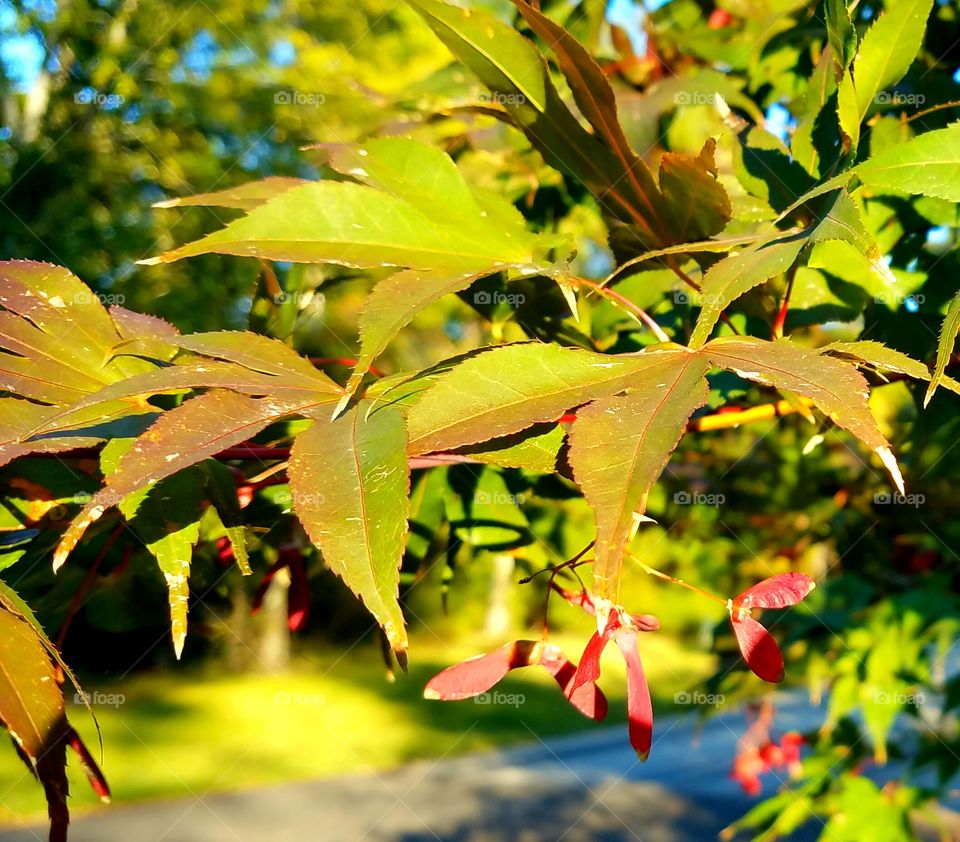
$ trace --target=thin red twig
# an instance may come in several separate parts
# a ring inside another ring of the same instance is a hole
[[[76,614],[83,603],[84,599],[95,581],[100,566],[107,554],[126,527],[124,523],[120,523],[109,536],[87,571],[69,606],[64,620],[53,643],[57,649],[61,649],[68,630]]]

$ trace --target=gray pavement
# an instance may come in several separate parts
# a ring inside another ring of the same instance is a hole
[[[701,730],[695,718],[663,718],[657,723],[654,747],[648,764],[639,764],[627,741],[624,727],[605,727],[580,735],[541,742],[532,732],[529,746],[438,761],[414,763],[387,773],[292,783],[244,792],[109,808],[76,818],[70,842],[349,842],[363,840],[367,842],[572,842],[628,840],[667,842],[710,840],[754,803],[728,776],[737,738],[745,726],[741,714],[726,714],[709,720]],[[822,714],[798,699],[780,704],[777,728],[803,730],[818,725]],[[0,842],[35,842],[46,839],[44,827],[34,826],[0,831]],[[774,792],[778,782],[770,777],[765,792]],[[816,839],[816,831],[796,839]]]

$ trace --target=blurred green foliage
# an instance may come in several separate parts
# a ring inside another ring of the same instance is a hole
[[[51,16],[17,3],[17,25],[43,39],[46,71],[28,92],[0,78],[8,138],[0,153],[0,251],[64,264],[101,291],[123,295],[126,306],[164,316],[186,331],[249,324],[292,341],[305,353],[351,358],[363,294],[380,275],[319,266],[275,267],[281,285],[298,294],[277,303],[254,260],[208,256],[169,266],[134,268],[133,263],[220,226],[221,210],[150,210],[154,201],[236,185],[267,174],[323,174],[322,155],[298,147],[386,133],[416,136],[445,146],[470,182],[510,198],[534,227],[565,233],[577,242],[576,273],[600,279],[615,265],[604,217],[584,188],[547,167],[519,132],[463,107],[483,105],[482,90],[406,7],[373,0],[350,3],[220,3],[216,9],[143,2],[73,3]],[[912,839],[908,816],[930,797],[945,797],[960,768],[956,718],[960,687],[955,655],[960,528],[956,500],[957,397],[942,392],[922,411],[923,387],[873,373],[873,406],[904,468],[910,498],[894,500],[880,470],[844,432],[798,416],[686,436],[651,498],[648,514],[658,522],[642,530],[632,549],[650,565],[728,597],[769,574],[800,569],[822,582],[805,604],[768,622],[783,642],[792,676],[830,699],[823,729],[809,735],[802,776],[745,820],[759,832],[786,833],[818,816],[826,823],[822,838]],[[767,222],[786,205],[776,193],[793,176],[805,187],[837,162],[820,159],[796,171],[825,126],[810,106],[808,81],[820,71],[827,37],[823,4],[675,0],[646,15],[648,53],[630,51],[625,34],[603,23],[601,4],[543,4],[554,19],[565,21],[610,70],[628,139],[652,161],[665,151],[696,153],[717,135],[720,177],[734,204],[728,236]],[[452,466],[416,475],[424,489],[401,581],[414,626],[447,638],[484,626],[497,557],[509,556],[513,580],[569,558],[593,538],[592,515],[566,478],[487,468],[478,477]],[[864,221],[889,261],[895,282],[883,286],[864,259],[841,242],[817,244],[796,274],[786,329],[794,339],[817,346],[836,340],[873,339],[932,363],[944,306],[958,286],[957,208],[940,200],[870,195],[863,200]],[[532,337],[616,352],[649,345],[651,336],[609,301],[583,296],[574,322],[554,285],[530,280],[522,308],[482,306],[471,296],[448,300],[418,315],[380,362],[387,371],[418,369],[482,344]],[[876,103],[861,141],[861,157],[900,145],[916,131],[941,128],[957,115],[949,108],[921,115],[922,107],[957,100],[960,23],[956,3],[937,3],[916,65],[887,101]],[[164,583],[145,559],[136,558],[124,575],[104,577],[66,649],[75,658],[125,634],[130,648],[113,665],[165,633]],[[757,697],[760,683],[742,668],[722,610],[634,569],[624,589],[624,603],[661,616],[664,632],[705,648],[715,641],[723,662],[711,685],[732,702]],[[97,488],[95,465],[77,476],[51,460],[16,467],[17,486],[6,473],[10,526],[36,522],[44,529],[37,555],[49,550],[75,496]],[[616,289],[681,336],[690,334],[698,304],[665,268],[634,273]],[[350,641],[369,624],[315,555],[310,564],[318,637]],[[86,571],[80,563],[68,565],[55,583],[44,565],[11,567],[10,573],[55,629]],[[232,590],[208,545],[197,552],[193,583],[211,630],[231,606]],[[247,515],[263,532],[254,566],[264,570],[290,536],[281,499],[258,493]],[[736,328],[764,336],[787,282],[777,279],[743,297],[732,320]],[[712,378],[711,407],[769,401],[770,392],[726,374]],[[536,579],[507,598],[513,625],[538,627],[545,591]],[[714,107],[716,93],[756,127],[745,152]],[[879,787],[861,772],[890,757],[903,765],[901,783]],[[881,4],[859,3],[852,20],[861,35],[882,10]],[[187,655],[199,659],[217,652],[222,642],[213,629]],[[49,490],[53,507],[37,515],[30,482]],[[777,120],[794,143],[792,159],[775,137]],[[512,22],[509,3],[484,3]],[[785,170],[774,175],[766,163],[779,155]],[[119,548],[105,570],[122,570]],[[86,550],[92,557],[103,543],[102,531]],[[574,623],[564,608],[551,623]]]

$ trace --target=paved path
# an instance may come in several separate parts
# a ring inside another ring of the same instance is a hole
[[[754,804],[727,775],[744,718],[736,713],[709,720],[701,732],[693,718],[658,721],[656,739],[649,763],[640,764],[627,743],[624,727],[606,727],[581,735],[541,742],[531,733],[531,746],[434,762],[418,762],[387,773],[294,783],[240,793],[111,808],[76,819],[70,842],[389,842],[606,842],[638,840],[645,842],[698,842],[716,839],[720,830]],[[807,729],[819,723],[821,714],[798,701],[782,704],[776,719],[779,729]],[[44,829],[39,826],[0,832],[0,842],[35,842],[46,839]],[[816,839],[816,832],[796,839]],[[768,793],[777,785],[771,778]]]

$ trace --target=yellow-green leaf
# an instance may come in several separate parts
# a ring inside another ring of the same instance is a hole
[[[108,477],[104,488],[87,503],[68,528],[54,554],[54,570],[59,569],[91,523],[99,519],[108,508],[118,505],[127,495],[145,488],[226,448],[236,445],[259,432],[270,424],[287,416],[307,413],[329,403],[329,398],[299,392],[294,395],[256,398],[221,390],[212,390],[166,412],[138,439],[120,461],[115,472]]]
[[[283,192],[292,188],[306,183],[304,179],[288,177],[274,176],[240,185],[220,191],[198,194],[161,201],[154,204],[154,208],[166,208],[204,206],[250,210],[263,204]]]
[[[410,453],[417,454],[445,450],[492,439],[520,431],[536,423],[555,421],[567,410],[597,398],[624,390],[637,372],[650,368],[666,366],[669,360],[685,352],[673,349],[615,356],[545,344],[519,343],[489,350],[472,357],[438,378],[409,411]]]
[[[693,412],[705,404],[710,395],[705,375],[710,362],[699,353],[682,353],[670,357],[666,365],[648,369],[635,374],[625,395],[601,398],[580,409],[570,434],[569,460],[576,480],[594,512],[597,528],[594,569],[594,589],[603,597],[616,600],[623,554],[635,526],[635,513],[642,514],[646,507],[646,498],[677,445]]]
[[[363,401],[335,420],[320,413],[312,426],[298,435],[293,446],[288,470],[294,511],[329,566],[356,593],[383,628],[394,650],[402,653],[408,646],[404,621],[398,600],[399,574],[407,530],[409,478],[403,417],[396,408]]]
[[[937,354],[935,369],[924,399],[924,407],[928,404],[939,385],[943,382],[946,367],[950,359],[958,332],[960,328],[960,294],[953,298],[948,306],[947,312],[942,325]]]
[[[499,261],[522,264],[532,261],[532,254],[502,238],[480,239],[439,215],[430,215],[403,199],[360,184],[326,181],[304,184],[284,192],[213,234],[143,263],[150,265],[208,253],[228,254],[306,263],[332,263],[361,268],[392,266],[423,269],[474,270]]]
[[[702,350],[714,365],[733,371],[743,378],[808,397],[825,414],[836,424],[846,429],[877,454],[899,491],[903,493],[903,480],[897,463],[868,405],[869,389],[867,382],[855,367],[841,360],[796,345],[786,340],[770,342],[750,337],[724,337],[711,342]]]

